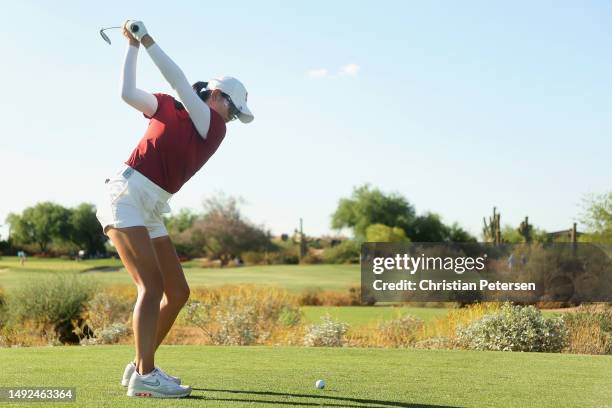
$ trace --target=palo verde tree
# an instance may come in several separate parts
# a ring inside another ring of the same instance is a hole
[[[580,217],[580,221],[587,227],[587,234],[582,240],[596,242],[608,243],[612,242],[612,191],[610,191],[602,194],[590,194],[585,196],[582,201],[582,205],[583,211]]]
[[[397,227],[402,229],[409,235],[410,228],[415,218],[415,209],[404,197],[398,194],[386,194],[375,188],[370,187],[369,183],[362,186],[354,188],[351,197],[341,199],[335,212],[332,216],[332,228],[336,229],[345,228],[351,228],[356,239],[361,240],[366,239],[366,231],[367,227],[373,224],[382,224],[392,228]]]
[[[407,238],[404,230],[398,227],[391,227],[381,224],[372,224],[366,228],[366,240],[369,242],[408,242],[411,241]]]

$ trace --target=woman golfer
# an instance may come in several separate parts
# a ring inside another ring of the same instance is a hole
[[[121,385],[128,387],[127,396],[170,398],[188,396],[192,390],[189,386],[180,386],[180,379],[167,374],[154,364],[155,351],[163,340],[189,296],[190,291],[173,245],[163,223],[162,214],[170,211],[168,201],[211,157],[224,139],[227,122],[237,118],[246,123],[254,119],[247,105],[247,91],[241,82],[229,76],[190,85],[180,68],[165,54],[148,33],[142,22],[127,21],[124,25],[124,34],[129,41],[122,72],[122,99],[150,119],[146,132],[121,169],[107,181],[107,200],[99,205],[97,215],[105,234],[111,239],[124,265],[137,287],[138,296],[133,313],[133,327],[135,342],[135,360],[126,366]],[[165,94],[152,94],[136,88],[136,60],[140,43],[144,46],[155,64],[178,95],[180,102]]]

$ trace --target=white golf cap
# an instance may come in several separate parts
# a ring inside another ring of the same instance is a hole
[[[238,116],[241,122],[246,123],[253,121],[254,117],[247,105],[248,92],[242,83],[236,78],[228,76],[223,76],[223,77],[211,79],[208,83],[207,89],[213,90],[217,89],[228,95],[236,107],[240,112]]]

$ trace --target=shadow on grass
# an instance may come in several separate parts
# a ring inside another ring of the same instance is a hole
[[[336,407],[359,408],[366,407],[363,405],[354,405],[355,403],[360,404],[378,404],[376,405],[367,405],[368,408],[383,408],[394,407],[417,408],[458,408],[460,407],[413,403],[393,401],[387,401],[368,399],[344,397],[339,397],[327,395],[300,394],[272,392],[266,391],[252,391],[203,388],[191,388],[195,391],[224,392],[239,394],[250,394],[270,396],[295,397],[303,398],[333,400],[339,402],[335,404],[315,402],[298,402],[267,400],[244,399],[232,398],[210,398],[202,396],[191,396],[186,398],[233,402],[245,402],[300,406],[323,406]]]

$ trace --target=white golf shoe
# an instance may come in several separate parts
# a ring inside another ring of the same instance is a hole
[[[141,376],[137,371],[133,372],[128,385],[127,395],[131,397],[171,398],[179,398],[189,396],[192,390],[190,386],[184,386],[177,384],[166,376],[162,374],[158,368],[154,368],[153,371]]]
[[[127,387],[129,383],[130,379],[132,375],[135,371],[137,367],[133,361],[126,365],[121,382],[121,386]],[[170,380],[174,382],[179,385],[181,384],[181,380],[179,377],[175,377],[168,374],[159,368],[158,369],[162,375],[166,376]]]

